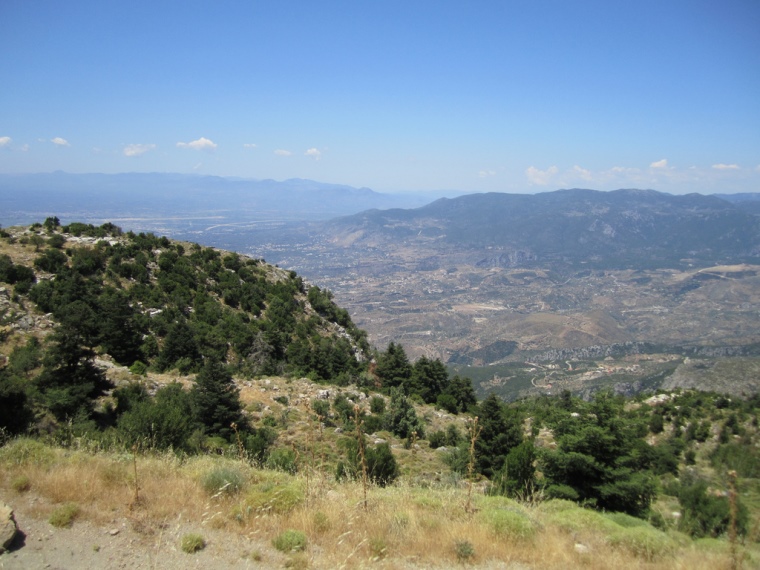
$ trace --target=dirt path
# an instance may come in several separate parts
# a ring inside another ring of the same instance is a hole
[[[75,520],[71,528],[57,528],[48,523],[46,514],[51,510],[44,500],[31,494],[4,496],[0,491],[0,500],[13,508],[19,532],[11,550],[0,555],[0,569],[39,569],[62,570],[91,569],[162,569],[171,570],[225,568],[223,569],[282,568],[286,559],[267,544],[196,524],[179,520],[168,521],[158,524],[141,520],[139,516],[114,518],[105,525],[97,525],[85,520]],[[187,554],[180,549],[181,536],[190,532],[201,534],[207,540],[206,548],[194,554]]]

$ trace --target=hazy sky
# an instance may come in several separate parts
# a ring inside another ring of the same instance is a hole
[[[449,1],[445,0],[229,1],[0,0],[0,172],[176,172],[279,179],[298,177],[368,187],[381,191],[447,189],[470,191],[532,192],[571,187],[610,189],[625,187],[651,188],[674,193],[760,191],[760,0]]]

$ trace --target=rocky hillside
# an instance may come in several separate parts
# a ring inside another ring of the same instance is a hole
[[[97,227],[76,222],[62,227],[54,217],[43,224],[5,229],[0,240],[0,418],[0,428],[8,433],[33,431],[60,433],[61,426],[77,424],[84,431],[112,426],[117,416],[147,398],[151,386],[133,384],[148,373],[176,377],[205,371],[211,386],[207,407],[211,416],[205,419],[228,439],[231,422],[242,421],[230,374],[245,378],[267,374],[286,374],[345,384],[368,367],[369,347],[364,332],[355,327],[346,311],[333,304],[330,292],[308,284],[295,274],[253,259],[194,244],[181,243],[151,234],[124,233],[111,223]],[[169,390],[158,415],[171,408],[184,428],[172,424],[163,444],[176,446],[185,442],[196,425],[205,425],[183,392]],[[148,421],[146,430],[133,428],[131,432],[156,437],[155,418],[143,410],[138,421]],[[124,389],[108,370],[122,369],[128,378]]]
[[[254,436],[237,394],[243,382],[268,376],[306,379],[310,382],[379,389],[402,407],[398,421],[374,419],[375,428],[385,424],[406,438],[417,426],[406,414],[412,408],[405,398],[414,396],[429,404],[441,400],[442,407],[456,413],[476,403],[469,380],[452,378],[439,360],[420,359],[412,366],[402,348],[391,345],[386,352],[371,349],[364,332],[355,327],[347,311],[334,304],[331,292],[304,282],[296,273],[268,265],[261,260],[147,234],[124,233],[111,223],[99,227],[78,223],[61,226],[56,218],[48,218],[44,224],[6,229],[0,239],[0,313],[3,328],[0,346],[0,430],[12,433],[61,431],[68,423],[84,433],[105,433],[117,424],[117,437],[133,441],[147,436],[152,446],[200,450],[203,437],[221,437],[229,443],[236,437]],[[179,379],[193,387],[193,397],[175,385],[163,390],[162,384]],[[272,442],[255,439],[246,443],[260,451]],[[353,408],[345,402],[344,415],[351,416]]]
[[[367,358],[368,345],[364,333],[354,326],[347,312],[334,305],[329,292],[306,283],[295,274],[244,256],[145,234],[124,233],[111,223],[98,227],[76,223],[61,227],[54,218],[44,224],[5,230],[0,252],[0,281],[8,284],[2,291],[4,336],[18,330],[43,334],[56,322],[69,333],[80,337],[83,345],[122,365],[153,368],[160,372],[177,369],[183,372],[197,371],[204,359],[212,358],[235,367],[240,372],[249,374],[290,372],[322,378],[357,372]]]

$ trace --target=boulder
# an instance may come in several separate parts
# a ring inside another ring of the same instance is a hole
[[[14,518],[13,511],[8,505],[0,504],[0,553],[1,553],[8,549],[16,536],[17,528],[16,522]]]

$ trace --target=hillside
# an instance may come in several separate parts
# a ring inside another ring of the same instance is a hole
[[[758,558],[758,397],[743,399],[686,390],[627,400],[604,390],[579,400],[569,392],[506,404],[492,394],[478,403],[470,379],[450,373],[440,360],[423,357],[411,361],[402,346],[391,342],[385,350],[372,349],[347,312],[334,304],[331,293],[260,260],[146,234],[124,233],[114,225],[61,224],[53,217],[41,224],[2,230],[0,262],[3,361],[0,374],[0,498],[18,508],[20,529],[37,534],[48,525],[81,528],[80,542],[64,548],[96,565],[101,544],[82,545],[96,535],[127,535],[154,565],[169,548],[171,565],[181,565],[175,549],[201,548],[198,561],[222,555],[231,566],[253,562],[304,568],[361,567],[370,562],[389,567],[445,567],[465,562],[488,568],[507,560],[518,567],[561,568],[582,563],[588,567],[668,568],[677,560],[696,568],[742,561],[754,565]],[[23,568],[55,555],[19,543],[0,562]],[[103,547],[113,561],[129,556],[117,538]],[[194,533],[194,548],[178,543]]]
[[[340,386],[381,389],[389,397],[398,416],[384,423],[377,418],[367,419],[367,426],[386,427],[406,438],[418,427],[406,397],[433,404],[442,397],[442,406],[456,413],[476,403],[469,380],[450,376],[440,360],[421,359],[411,365],[401,347],[374,351],[347,312],[333,303],[331,292],[306,283],[295,273],[269,265],[261,260],[147,234],[124,233],[111,223],[97,227],[79,222],[61,226],[57,218],[48,218],[45,223],[3,230],[0,243],[0,280],[8,285],[0,290],[0,315],[2,319],[0,427],[13,434],[64,429],[67,422],[81,432],[112,430],[118,440],[141,444],[141,438],[148,438],[151,446],[198,451],[234,438],[260,456],[273,441],[269,430],[250,431],[232,378],[249,379],[265,376],[284,376]],[[162,379],[181,380],[190,375],[194,379],[190,397],[176,381],[162,391]],[[171,422],[163,422],[167,410],[176,415]],[[351,406],[343,401],[344,414],[351,415]]]
[[[354,326],[346,311],[334,306],[328,293],[307,284],[297,275],[253,259],[192,244],[183,244],[149,234],[124,233],[111,223],[98,227],[77,223],[62,227],[54,223],[7,231],[1,253],[3,257],[3,280],[15,286],[3,312],[6,325],[20,327],[14,319],[54,320],[82,337],[83,343],[91,349],[97,347],[119,364],[129,366],[139,362],[162,371],[176,368],[184,372],[197,369],[205,357],[231,364],[239,371],[276,373],[288,368],[304,373],[321,374],[311,364],[287,353],[293,340],[308,346],[315,342],[330,358],[344,361],[340,369],[347,373],[358,368],[369,348],[362,332]],[[27,297],[44,315],[24,316]]]

